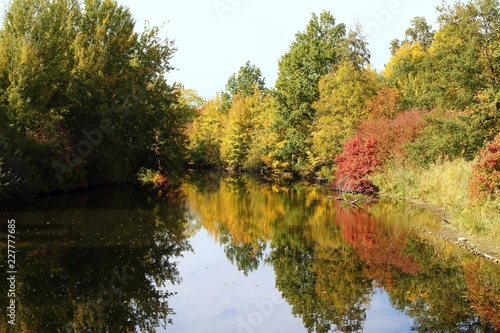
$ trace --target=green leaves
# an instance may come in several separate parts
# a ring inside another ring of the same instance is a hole
[[[340,50],[346,35],[346,29],[344,24],[338,24],[330,12],[322,12],[319,17],[314,13],[304,32],[296,33],[296,41],[291,44],[289,52],[282,57],[279,63],[279,74],[277,79],[275,96],[277,103],[277,118],[275,124],[275,129],[280,141],[284,142],[283,148],[276,148],[276,156],[293,167],[298,167],[306,161],[307,144],[306,139],[310,132],[310,128],[315,116],[315,111],[311,106],[319,97],[319,91],[318,84],[320,77],[335,69],[340,60]]]
[[[15,144],[24,150],[38,175],[40,186],[46,190],[107,182],[119,182],[133,179],[142,167],[169,173],[181,168],[185,151],[184,127],[190,116],[186,108],[177,106],[179,96],[178,87],[167,84],[165,76],[172,69],[170,62],[175,49],[170,41],[161,39],[157,28],[146,28],[140,36],[134,31],[135,23],[129,10],[112,0],[13,0],[6,13],[3,28],[0,32],[0,103],[6,107],[2,119],[19,140]],[[97,144],[89,141],[87,133],[98,132],[103,121],[110,130],[102,132]],[[57,183],[57,179],[65,179],[64,183]],[[57,171],[50,167],[58,164]]]
[[[473,104],[478,103],[477,93],[488,87],[498,87],[498,71],[500,64],[498,56],[499,51],[500,23],[499,3],[495,0],[476,0],[468,3],[440,8],[439,22],[441,27],[436,35],[436,39],[431,50],[432,62],[438,70],[434,78],[436,88],[440,93],[438,103],[440,107],[462,111]]]
[[[265,88],[265,80],[262,76],[261,69],[255,66],[256,65],[251,65],[250,61],[247,61],[245,65],[240,68],[237,74],[236,73],[230,76],[227,83],[226,88],[227,92],[233,97],[238,93],[248,97],[258,91],[263,91]]]

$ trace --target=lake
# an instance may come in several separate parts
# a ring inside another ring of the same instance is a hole
[[[0,212],[1,226],[0,270],[2,275],[0,306],[4,309],[0,321],[0,332],[174,332],[227,333],[288,332],[495,332],[500,331],[500,265],[473,255],[448,242],[418,230],[416,226],[432,231],[439,231],[442,216],[424,208],[388,200],[358,203],[358,207],[337,200],[337,195],[320,186],[295,183],[262,181],[247,175],[232,176],[209,173],[193,175],[183,183],[178,195],[164,198],[129,187],[98,189],[45,197],[19,211]]]

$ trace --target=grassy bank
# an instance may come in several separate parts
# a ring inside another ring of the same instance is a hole
[[[387,166],[383,172],[373,175],[371,180],[381,189],[381,193],[392,195],[402,198],[414,199],[425,202],[446,210],[446,216],[451,224],[463,230],[495,239],[500,236],[500,199],[488,199],[476,204],[470,203],[468,191],[468,181],[472,171],[472,162],[461,160],[456,161],[433,164],[426,168],[411,168],[394,165]]]

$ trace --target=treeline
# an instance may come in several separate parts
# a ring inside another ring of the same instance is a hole
[[[275,87],[266,88],[259,68],[248,62],[230,78],[225,90],[206,103],[188,131],[190,157],[193,164],[227,168],[255,170],[271,169],[280,172],[291,172],[304,177],[319,177],[329,179],[334,187],[341,190],[366,192],[379,190],[373,177],[395,169],[424,170],[448,161],[465,161],[471,165],[469,192],[473,200],[496,197],[500,189],[500,7],[498,0],[472,0],[468,2],[437,7],[439,28],[435,30],[420,16],[412,20],[403,40],[395,40],[389,45],[393,54],[381,74],[371,67],[367,43],[359,26],[349,30],[328,12],[313,15],[305,30],[298,33],[288,52],[279,60],[279,72]]]
[[[0,203],[25,200],[38,193],[101,184],[134,181],[138,174],[150,175],[159,173],[170,174],[182,168],[186,149],[185,125],[191,118],[191,107],[185,99],[182,87],[167,82],[166,75],[172,69],[170,62],[175,50],[171,41],[160,38],[158,28],[146,27],[140,35],[134,31],[135,23],[129,10],[113,0],[13,0],[9,4],[0,33]]]
[[[379,187],[404,191],[420,181],[407,175],[420,175],[440,163],[459,161],[466,162],[468,195],[472,201],[481,202],[498,196],[500,185],[500,8],[498,0],[474,0],[440,7],[437,32],[421,17],[414,18],[403,39],[391,42],[392,56],[381,74],[371,67],[367,42],[359,26],[349,29],[327,12],[313,15],[305,30],[298,32],[288,51],[279,61],[277,82],[268,89],[259,68],[248,62],[230,77],[224,91],[206,102],[192,91],[167,81],[175,48],[171,41],[161,39],[157,28],[145,28],[143,33],[134,32],[135,23],[129,10],[112,0],[13,0],[6,11],[0,34],[0,203],[27,199],[38,193],[109,183],[122,183],[141,179],[153,182],[168,193],[173,176],[186,165],[222,168],[287,172],[306,177],[328,178],[335,188],[347,191],[377,191]]]

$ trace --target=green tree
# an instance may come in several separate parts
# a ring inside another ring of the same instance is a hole
[[[365,36],[362,33],[362,29],[361,25],[357,24],[353,28],[349,30],[346,37],[343,41],[343,46],[341,50],[341,57],[342,61],[346,61],[354,64],[356,68],[364,68],[370,65],[370,53],[368,49],[368,43]]]
[[[1,128],[7,128],[10,133],[2,132],[0,143],[11,156],[16,149],[25,156],[30,167],[37,172],[31,177],[36,180],[38,190],[42,191],[108,182],[131,181],[142,167],[171,173],[182,165],[185,123],[189,118],[184,109],[177,106],[180,93],[178,87],[167,84],[165,75],[171,70],[170,61],[175,49],[170,41],[161,39],[157,28],[146,28],[140,35],[133,31],[135,24],[130,11],[113,0],[14,0],[9,4],[0,34],[0,82]]]
[[[253,94],[257,91],[265,89],[265,80],[262,76],[261,69],[247,61],[244,66],[240,67],[238,73],[235,73],[230,76],[226,85],[226,90],[230,97],[234,97],[238,93],[242,94],[245,96],[249,96]]]
[[[434,36],[436,32],[432,28],[432,26],[428,24],[425,17],[417,16],[410,22],[410,26],[405,32],[405,40],[403,41],[413,44],[417,43],[421,45],[426,49],[430,48],[434,40]]]
[[[319,97],[318,82],[322,76],[336,69],[341,57],[341,51],[346,35],[346,28],[344,24],[337,24],[331,13],[325,11],[318,16],[314,13],[305,31],[296,34],[296,39],[290,46],[290,50],[279,60],[279,72],[276,84],[275,96],[277,105],[276,118],[274,127],[279,141],[275,151],[275,158],[291,168],[297,169],[306,164],[307,158],[306,152],[308,149],[307,138],[310,132],[310,127],[315,117],[315,111],[311,106]]]
[[[253,94],[257,91],[265,91],[265,80],[262,76],[260,68],[253,65],[248,60],[243,67],[242,65],[238,72],[231,75],[228,80],[226,86],[226,90],[221,93],[221,104],[220,108],[224,111],[226,111],[230,108],[233,101],[237,94],[238,95],[249,96]]]
[[[405,33],[406,37],[406,41],[410,42],[412,44],[417,43],[421,45],[426,49],[430,48],[434,39],[435,31],[433,30],[431,25],[429,25],[424,17],[415,17],[411,22],[411,26],[407,29]]]
[[[440,15],[438,19],[441,28],[436,34],[435,41],[430,51],[432,56],[434,90],[438,91],[437,102],[439,107],[461,111],[478,103],[478,93],[493,88],[491,99],[498,98],[498,94],[500,62],[500,3],[496,0],[474,0],[467,3],[458,3],[451,6],[443,6],[439,8]]]
[[[429,25],[424,17],[420,17],[416,16],[410,23],[410,27],[405,31],[405,39],[401,42],[398,38],[392,40],[390,44],[391,56],[396,55],[398,49],[402,47],[405,43],[412,45],[417,43],[426,49],[430,48],[434,39],[435,31],[433,30],[431,25]]]

